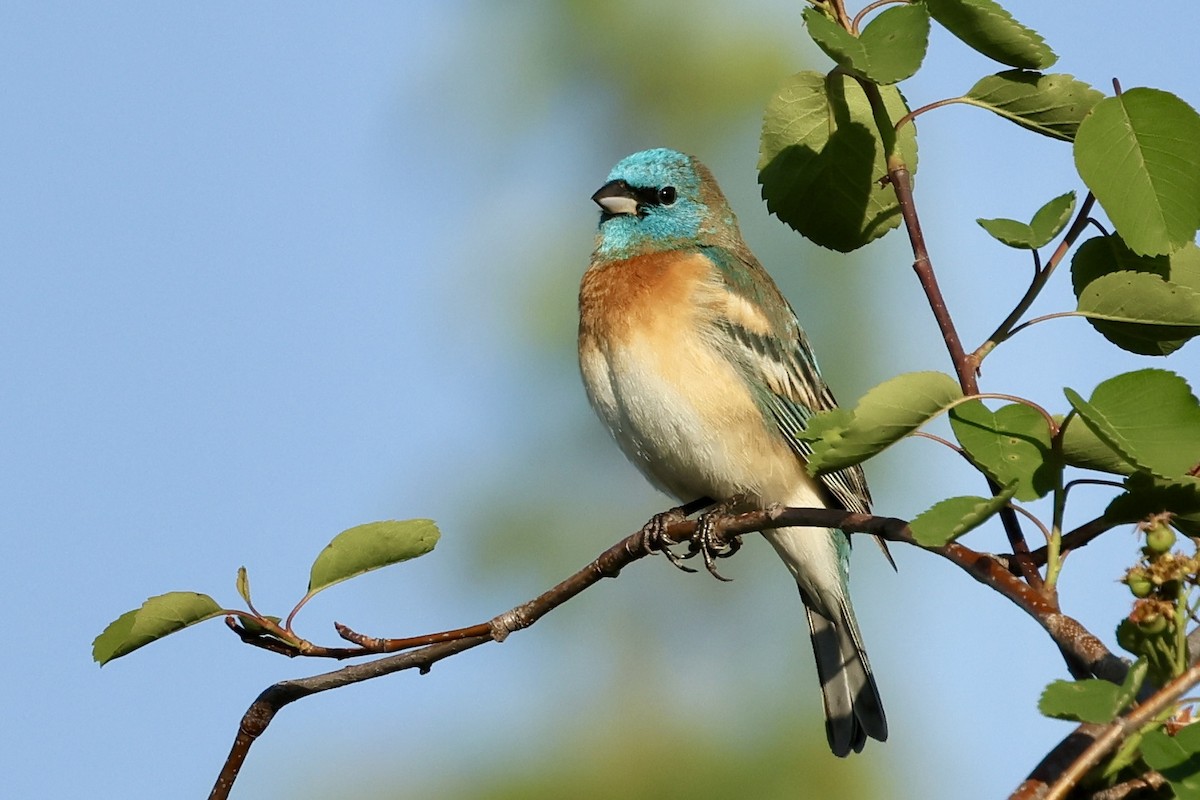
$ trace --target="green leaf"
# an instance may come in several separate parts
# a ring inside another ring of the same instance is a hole
[[[259,636],[269,636],[273,638],[278,638],[272,631],[265,627],[257,620],[251,617],[240,617],[239,620],[243,628],[250,633]],[[277,616],[269,615],[264,615],[264,618],[278,625],[282,624],[282,618]]]
[[[1033,71],[1009,70],[982,78],[969,91],[962,101],[991,111],[1030,131],[1065,141],[1074,141],[1079,125],[1091,110],[1104,96],[1101,92],[1067,74],[1045,74]]]
[[[1131,250],[1139,255],[1167,254],[1194,240],[1200,220],[1200,116],[1188,104],[1168,92],[1138,87],[1099,102],[1079,127],[1074,146],[1075,163],[1080,175]]]
[[[1038,249],[1030,245],[1034,233],[1028,224],[1006,218],[977,218],[976,222],[991,236],[1007,246],[1022,249]]]
[[[810,6],[803,11],[802,15],[810,36],[822,51],[841,66],[863,74],[868,67],[868,57],[866,49],[862,42],[839,24],[828,17],[815,7]]]
[[[1010,66],[1031,69],[1043,69],[1052,65],[1058,59],[1039,34],[1018,22],[1002,7],[992,0],[925,0],[931,16],[959,39],[975,50],[999,62]]]
[[[1184,477],[1200,460],[1200,405],[1183,378],[1166,370],[1146,369],[1115,376],[1099,384],[1088,401],[1069,388],[1063,390],[1080,418],[1095,435],[1127,461],[1140,469],[1164,478]]]
[[[1116,345],[1132,352],[1147,355],[1167,355],[1183,346],[1200,328],[1200,249],[1192,242],[1167,256],[1141,256],[1132,252],[1117,235],[1095,237],[1086,241],[1076,250],[1071,262],[1072,284],[1077,298],[1081,300],[1080,311],[1087,312],[1091,323],[1099,332]],[[1101,278],[1120,273],[1143,273],[1147,278],[1124,277],[1093,286]],[[1133,319],[1147,317],[1152,324],[1140,324],[1123,321],[1110,321],[1105,318]],[[1138,282],[1135,291],[1130,291],[1129,281]],[[1088,299],[1083,303],[1085,291]]]
[[[866,77],[880,84],[892,84],[912,76],[919,68],[926,53],[930,28],[930,18],[927,9],[920,3],[892,7],[882,12],[872,20],[861,33],[860,40],[866,49],[869,60],[869,71],[864,73]]]
[[[810,35],[822,50],[842,67],[879,84],[892,84],[910,77],[920,66],[927,48],[930,21],[928,13],[921,4],[894,7],[883,12],[870,22],[858,38],[813,7],[806,8],[803,14]]]
[[[244,566],[240,566],[237,573],[236,586],[238,593],[249,606],[252,603],[250,593],[250,587],[247,570]]]
[[[1056,680],[1046,687],[1039,701],[1039,711],[1047,717],[1078,722],[1087,722],[1102,724],[1113,721],[1120,711],[1117,705],[1120,687],[1110,682],[1098,679],[1086,679],[1078,681]]]
[[[1119,686],[1108,681],[1097,679],[1085,679],[1076,681],[1056,680],[1045,689],[1039,701],[1039,711],[1045,716],[1057,719],[1098,724],[1106,724],[1115,720],[1125,708],[1132,703],[1147,673],[1148,665],[1145,659],[1139,659],[1130,669],[1123,684]]]
[[[758,168],[763,197],[770,213],[816,244],[846,253],[868,244],[899,225],[901,213],[893,190],[878,183],[887,174],[884,145],[879,137],[870,104],[855,78],[837,71],[827,77],[815,72],[802,72],[793,76],[769,102],[764,116]],[[916,138],[912,126],[905,126],[897,135],[897,147],[910,172],[915,173],[917,165]],[[896,87],[878,87],[890,117],[894,122],[909,112]]]
[[[1120,694],[1118,698],[1118,713],[1122,712],[1131,706],[1136,699],[1149,672],[1149,662],[1145,659],[1139,657],[1130,667],[1120,687]]]
[[[1125,459],[1116,451],[1100,438],[1078,417],[1074,417],[1063,430],[1063,443],[1062,452],[1065,463],[1071,466],[1121,475],[1129,475],[1135,471],[1136,467]],[[1055,415],[1061,426],[1063,419],[1062,415]]]
[[[1200,725],[1193,724],[1180,729],[1173,737],[1158,729],[1149,731],[1144,735],[1141,746],[1143,758],[1149,766],[1162,774],[1170,784],[1175,797],[1179,800],[1200,800]]]
[[[155,596],[146,600],[139,609],[127,612],[111,623],[104,630],[93,642],[93,657],[101,666],[156,640],[194,624],[223,614],[221,607],[209,596],[193,592],[181,592],[177,591]]]
[[[1168,255],[1148,256],[1138,255],[1128,248],[1119,235],[1102,235],[1091,238],[1080,244],[1072,258],[1071,267],[1072,287],[1077,299],[1085,287],[1098,278],[1108,274],[1125,271],[1141,272],[1158,276],[1173,283],[1200,292],[1200,248],[1194,243],[1189,243]]]
[[[1112,500],[1104,511],[1105,518],[1115,523],[1131,523],[1146,519],[1152,515],[1167,512],[1172,513],[1172,524],[1187,536],[1200,536],[1200,478],[1188,476],[1168,480],[1153,477],[1145,473],[1138,473],[1129,477],[1125,483],[1126,491]]]
[[[961,391],[956,381],[948,375],[938,372],[918,372],[899,375],[871,389],[859,401],[853,412],[839,409],[817,414],[810,420],[801,438],[814,444],[813,451],[808,460],[808,468],[811,474],[834,471],[859,463],[875,455],[918,428],[962,397]]]
[[[1019,500],[1030,501],[1043,496],[1053,489],[1058,469],[1054,463],[1047,421],[1035,410],[1023,404],[1010,404],[992,412],[981,401],[973,400],[954,407],[949,414],[952,430],[972,462],[1000,485],[1016,484],[1014,495]]]
[[[942,546],[958,538],[977,527],[1005,507],[1016,489],[1016,482],[1004,488],[998,495],[991,498],[975,496],[959,496],[940,501],[910,521],[910,528],[916,541],[923,546],[930,547]]]
[[[1176,350],[1200,332],[1200,293],[1171,283],[1153,275],[1137,272],[1115,272],[1092,281],[1081,293],[1077,311],[1088,319],[1110,341],[1125,350],[1144,355],[1166,355]]]
[[[1046,245],[1066,226],[1074,207],[1076,193],[1072,191],[1054,198],[1039,209],[1035,214],[1032,221],[1028,224],[1009,219],[977,219],[977,223],[992,236],[1004,244],[1014,248],[1036,250]]]
[[[1034,215],[1030,223],[1034,238],[1031,243],[1036,249],[1048,244],[1065,229],[1074,211],[1077,194],[1073,191],[1069,191],[1052,199],[1042,206]]]
[[[392,520],[364,524],[346,530],[336,536],[320,553],[312,566],[308,591],[310,596],[334,584],[376,569],[424,555],[434,548],[440,535],[434,522],[425,518],[401,521]]]

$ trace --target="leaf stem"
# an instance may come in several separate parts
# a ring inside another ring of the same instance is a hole
[[[936,101],[930,103],[911,111],[899,119],[894,126],[894,130],[898,133],[903,126],[912,122],[916,117],[934,109],[947,106],[966,102],[965,98],[959,97],[946,98]]]
[[[973,367],[976,371],[983,359],[998,345],[1029,324],[1017,325],[1021,317],[1026,313],[1045,286],[1050,277],[1082,233],[1089,223],[1089,216],[1096,199],[1090,191],[1085,198],[1074,220],[1056,249],[1043,268],[1038,265],[1039,255],[1034,250],[1035,268],[1035,275],[1024,295],[1010,313],[987,339],[969,357]],[[1033,321],[1041,321],[1052,317],[1043,317]]]
[[[1063,430],[1056,425],[1051,439],[1052,463],[1060,466],[1053,470],[1055,483],[1053,491],[1053,508],[1050,534],[1047,540],[1046,571],[1045,585],[1048,591],[1055,591],[1057,582],[1062,566],[1062,530],[1067,494],[1063,482]]]
[[[929,433],[925,431],[918,430],[911,433],[913,437],[925,438],[943,445],[953,450],[962,456],[966,456],[965,450],[952,442],[944,438],[934,434]]]
[[[307,592],[296,604],[285,619],[284,628],[288,633],[292,633],[292,627],[293,621],[299,612],[314,595],[312,592]]]
[[[1004,400],[1029,407],[1039,413],[1047,424],[1049,433],[1053,436],[1058,433],[1060,426],[1050,413],[1044,408],[1032,400],[1014,395],[1003,393],[981,392],[964,400],[977,399],[991,399]]]
[[[859,33],[860,24],[864,17],[873,11],[886,5],[893,4],[906,4],[909,0],[876,0],[862,9],[852,20],[850,26],[850,32],[857,36]]]
[[[1010,338],[1019,332],[1036,324],[1051,320],[1061,318],[1085,316],[1078,311],[1068,311],[1066,312],[1057,312],[1036,317],[1026,321],[1014,327],[1005,337],[1006,340]],[[987,355],[985,350],[984,355]]]
[[[1052,534],[1046,527],[1038,518],[1025,508],[1017,505],[1010,505],[1015,511],[1025,517],[1041,531],[1048,543]]]

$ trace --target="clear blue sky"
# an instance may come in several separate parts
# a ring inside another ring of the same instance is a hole
[[[206,794],[248,701],[271,681],[321,670],[243,647],[214,621],[99,670],[90,660],[90,640],[114,617],[160,591],[195,588],[233,605],[235,568],[247,564],[260,606],[284,609],[302,592],[311,558],[336,531],[370,519],[431,515],[444,525],[447,539],[432,557],[330,592],[307,609],[301,630],[328,642],[330,619],[397,636],[482,620],[528,597],[665,505],[623,462],[590,419],[570,355],[575,287],[590,249],[596,214],[588,198],[624,151],[669,142],[604,129],[605,97],[555,95],[514,127],[505,99],[525,97],[520,24],[503,25],[481,4],[106,4],[7,2],[0,12],[0,514],[9,656],[3,660],[5,789],[10,797],[198,797]],[[862,547],[856,553],[855,600],[892,721],[893,741],[863,757],[903,778],[895,797],[963,798],[962,781],[978,780],[978,797],[1003,796],[1068,728],[1035,717],[1039,687],[1063,671],[1052,645],[1018,612],[933,557],[900,551],[898,576]],[[656,564],[582,599],[577,613],[435,670],[309,700],[285,711],[253,753],[235,797],[331,796],[339,768],[450,772],[499,746],[516,725],[533,741],[553,741],[563,700],[591,690],[590,668],[623,592],[669,604],[683,581]],[[919,192],[933,254],[968,343],[995,326],[995,297],[1017,297],[1029,265],[990,243],[973,218],[1026,215],[1075,183],[1065,145],[1034,140],[984,113],[959,107],[923,118]],[[946,368],[918,293],[899,237],[854,263],[869,295],[861,308],[832,316],[806,288],[802,246],[755,202],[756,121],[747,119],[720,152],[702,153],[730,191],[754,248],[799,254],[791,264],[766,263],[784,282],[845,400],[901,370]],[[1054,4],[1013,1],[1011,10],[1046,36],[1068,71],[1098,87],[1153,85],[1200,105],[1199,12],[1193,2]],[[774,563],[750,555],[731,590],[704,586],[706,620],[686,622],[689,605],[670,605],[682,628],[762,654],[747,668],[791,692],[784,702],[820,726],[798,602]],[[1105,375],[1151,363],[1200,379],[1195,343],[1169,360],[1150,362],[1119,353],[1070,320],[1026,332],[986,364],[984,386],[1028,393],[1061,409],[1061,382],[1086,392]],[[557,566],[507,582],[488,575],[483,513],[469,510],[484,484],[512,508],[541,506],[552,495],[621,520],[615,529],[557,517],[564,543],[544,542]],[[926,443],[908,443],[870,470],[879,510],[909,516],[942,497],[983,488],[941,476],[951,460]],[[1063,604],[1108,640],[1127,599],[1113,582],[1133,553],[1132,537],[1119,533],[1069,560]],[[729,665],[691,640],[669,638],[659,681],[678,697],[705,685],[732,727],[754,725],[718,695]],[[933,70],[904,86],[914,105],[960,92],[992,67],[945,37],[933,40]],[[800,31],[798,3],[714,4],[704,14],[758,15]],[[873,316],[872,353],[839,352],[836,339],[857,314]],[[764,642],[741,628],[786,617],[795,602],[796,641]],[[729,593],[749,592],[769,610],[719,614]],[[1062,307],[1069,293],[1064,277],[1039,310]],[[976,546],[1001,549],[997,533],[981,531]]]

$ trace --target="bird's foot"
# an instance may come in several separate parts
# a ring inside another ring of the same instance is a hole
[[[720,535],[719,522],[728,511],[744,502],[743,497],[735,497],[721,503],[697,517],[696,531],[689,545],[688,558],[701,554],[707,571],[718,580],[728,582],[732,580],[721,575],[715,567],[715,560],[730,557],[740,550],[742,543],[741,536],[736,536],[726,539]]]
[[[685,521],[690,514],[713,504],[713,500],[703,497],[655,515],[641,529],[644,553],[662,552],[671,564],[682,571],[693,572],[698,571],[682,563],[684,559],[693,557],[699,551],[693,551],[689,544],[689,552],[681,556],[672,550],[671,545],[676,544],[666,536],[666,530],[671,526]]]
[[[697,572],[684,564],[682,560],[695,554],[680,556],[670,549],[673,543],[666,535],[666,531],[670,526],[686,521],[688,514],[687,505],[675,507],[655,515],[644,525],[641,532],[644,551],[648,554],[661,551],[672,565],[685,572]]]

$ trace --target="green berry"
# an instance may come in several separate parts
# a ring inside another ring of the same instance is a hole
[[[1157,523],[1146,530],[1146,547],[1151,553],[1160,555],[1169,552],[1176,542],[1176,534],[1170,526],[1161,523]]]
[[[1134,596],[1138,598],[1144,598],[1149,596],[1153,590],[1153,583],[1144,570],[1131,571],[1125,578],[1125,582]]]
[[[1143,647],[1144,637],[1137,625],[1128,619],[1123,619],[1119,625],[1116,632],[1117,643],[1124,649],[1132,654],[1139,655]]]

